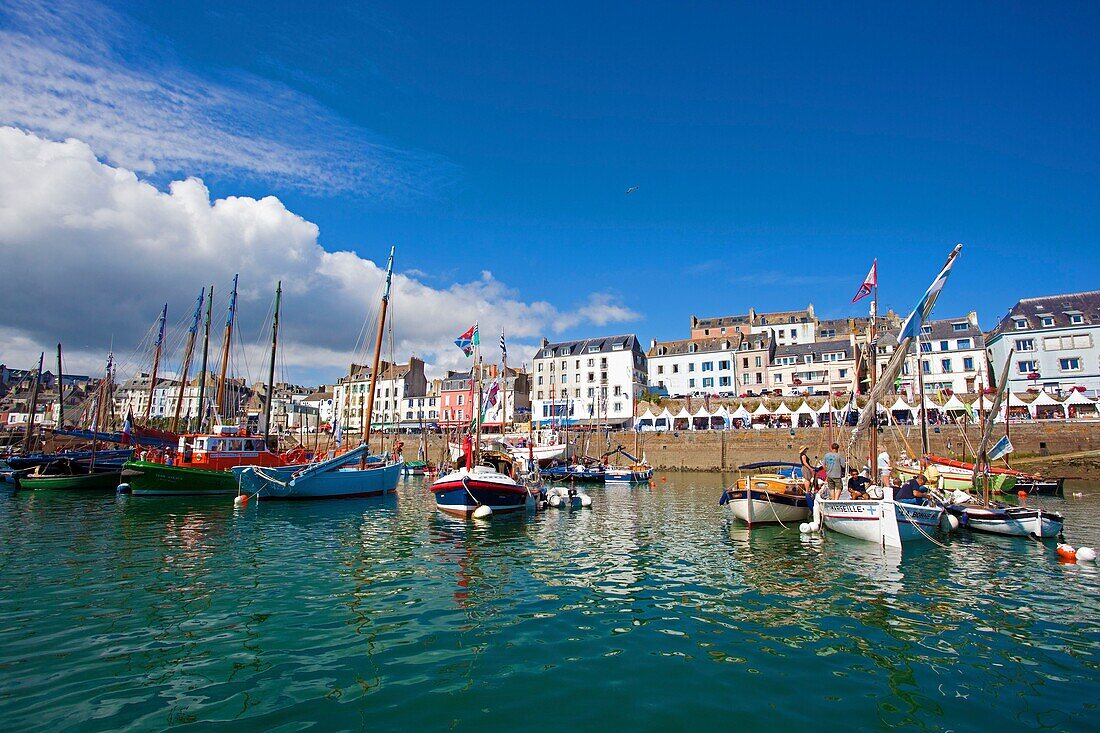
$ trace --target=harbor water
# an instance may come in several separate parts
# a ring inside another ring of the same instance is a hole
[[[745,528],[717,504],[726,475],[668,472],[645,487],[590,488],[594,508],[468,522],[440,515],[420,479],[409,480],[387,499],[288,503],[266,501],[235,509],[231,499],[165,499],[44,492],[0,493],[0,716],[5,731],[298,731],[710,730],[1100,731],[1100,569],[1094,564],[1061,564],[1051,543],[959,533],[941,547],[908,544],[903,559],[836,535],[810,539],[784,527]],[[1043,505],[1065,512],[1068,542],[1100,547],[1100,484],[1078,484]]]

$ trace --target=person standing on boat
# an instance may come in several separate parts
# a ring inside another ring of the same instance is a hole
[[[889,485],[891,469],[891,460],[888,451],[882,450],[877,457],[877,477],[879,485],[884,486]]]
[[[935,465],[931,463],[927,457],[920,458],[920,472],[925,478],[928,485],[934,488],[940,488],[940,481],[941,477],[939,472]]]
[[[816,469],[811,463],[808,457],[808,446],[803,445],[800,449],[799,457],[804,488],[807,493],[816,493],[817,486],[816,483]]]
[[[843,456],[839,452],[839,444],[834,442],[831,446],[831,450],[823,456],[823,462],[826,472],[826,478],[829,491],[829,495],[831,499],[838,499],[843,489],[843,481],[845,474],[845,469]]]

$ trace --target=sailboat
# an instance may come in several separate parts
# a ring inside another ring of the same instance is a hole
[[[895,500],[893,487],[883,486],[881,499],[831,499],[821,494],[815,499],[813,507],[814,525],[819,520],[830,530],[885,547],[901,547],[903,542],[930,538],[939,527],[945,511],[943,506],[914,504]],[[877,408],[886,389],[900,372],[910,347],[918,337],[923,321],[929,317],[962,247],[960,243],[953,250],[939,273],[903,324],[898,336],[899,343],[881,375],[877,375],[876,348],[871,349],[871,387],[867,402],[868,408],[861,411],[849,440],[848,453],[852,454],[860,434],[870,427],[871,456],[876,456],[877,430],[871,423],[877,419]],[[874,324],[877,314],[877,275],[876,271],[871,306],[871,341],[874,345]]]
[[[231,469],[240,483],[240,495],[272,499],[308,499],[364,497],[379,496],[394,492],[404,468],[404,463],[399,457],[369,454],[374,403],[381,351],[392,282],[394,248],[391,248],[380,309],[378,329],[370,380],[364,442],[355,449],[319,462],[280,468],[271,468],[260,465],[243,465]]]
[[[983,493],[981,498],[974,497],[964,491],[956,491],[951,495],[952,502],[947,505],[947,510],[959,520],[960,524],[976,531],[1011,536],[1033,536],[1039,539],[1054,537],[1061,533],[1065,520],[1061,513],[1043,510],[1037,507],[1013,506],[991,500],[990,493],[995,488],[989,471],[990,455],[989,445],[994,425],[994,420],[1007,388],[1009,371],[1014,350],[1010,349],[1002,373],[1002,384],[995,395],[990,411],[986,416],[983,432],[970,478],[970,485],[981,489]],[[1006,444],[1003,449],[1007,450],[1010,444],[1006,436],[1001,442]]]
[[[232,467],[248,464],[271,468],[304,462],[306,455],[300,450],[280,454],[269,450],[267,436],[252,435],[245,428],[231,425],[214,425],[210,432],[180,435],[176,448],[159,458],[148,456],[143,460],[129,461],[123,465],[123,483],[119,487],[120,492],[143,496],[232,495],[238,492],[238,480],[231,471]],[[224,336],[221,370],[218,378],[216,401],[219,407],[224,404],[225,384],[236,309],[237,279],[235,275]],[[277,343],[278,324],[281,290],[281,282],[276,289],[272,346],[273,359]],[[268,405],[274,393],[272,370],[267,387]],[[200,404],[200,413],[206,413]]]
[[[728,504],[733,515],[750,525],[765,523],[799,523],[809,518],[809,498],[802,481],[800,464],[766,461],[752,463],[739,466],[739,471],[743,472],[732,487],[725,489],[719,501],[719,505]]]
[[[484,416],[483,364],[481,358],[478,325],[477,323],[455,342],[469,356],[473,356],[477,377],[477,403],[472,428],[473,435],[467,435],[463,443],[463,465],[441,476],[432,484],[431,489],[437,508],[442,512],[456,516],[482,518],[496,514],[522,511],[537,503],[534,493],[525,485],[516,480],[516,462],[510,453],[483,450],[481,444],[481,427]]]

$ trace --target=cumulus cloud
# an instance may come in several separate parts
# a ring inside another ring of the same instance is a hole
[[[224,313],[225,298],[234,273],[240,273],[239,321],[244,342],[251,345],[251,376],[259,379],[265,335],[261,327],[269,310],[276,282],[282,280],[284,303],[282,326],[283,360],[291,378],[311,382],[334,378],[373,344],[373,328],[363,326],[375,314],[383,285],[386,247],[369,260],[354,252],[325,250],[317,226],[288,210],[278,198],[230,197],[214,200],[198,177],[173,181],[163,191],[127,168],[101,162],[87,143],[73,139],[58,143],[12,127],[0,127],[0,258],[5,264],[6,280],[0,295],[0,361],[26,364],[42,345],[65,341],[73,367],[97,374],[109,344],[122,354],[138,348],[164,302],[169,304],[169,324],[188,321],[198,290],[214,283],[218,313]],[[597,293],[571,311],[543,301],[527,301],[488,271],[438,289],[403,271],[398,249],[392,306],[395,356],[419,355],[439,370],[469,364],[451,341],[476,321],[480,321],[486,352],[497,358],[496,343],[502,326],[507,332],[512,363],[531,359],[539,337],[589,325],[595,329],[638,317],[609,294]],[[368,335],[356,351],[360,333]]]
[[[13,125],[53,138],[78,137],[112,162],[147,175],[153,172],[220,174],[247,177],[316,194],[349,193],[385,201],[421,197],[453,177],[453,166],[428,154],[404,150],[342,119],[304,94],[257,77],[236,73],[218,81],[196,75],[168,53],[150,31],[104,5],[87,0],[44,3],[21,0],[9,0],[0,7],[0,122]]]

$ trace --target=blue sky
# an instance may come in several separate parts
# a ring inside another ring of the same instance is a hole
[[[276,195],[288,210],[319,226],[319,240],[327,251],[349,249],[377,261],[391,242],[400,245],[400,268],[441,291],[488,270],[520,301],[549,301],[562,311],[582,307],[593,292],[636,316],[600,323],[575,318],[552,339],[623,330],[661,339],[685,337],[688,317],[814,305],[822,316],[858,315],[865,307],[848,303],[874,256],[879,259],[883,306],[910,308],[957,241],[965,248],[936,312],[944,318],[975,309],[987,329],[1020,297],[1096,288],[1100,188],[1100,7],[1095,4],[927,4],[920,6],[696,3],[684,4],[503,3],[492,5],[382,3],[310,5],[194,2],[116,4],[104,11],[126,21],[110,42],[117,67],[150,67],[230,93],[240,88],[244,121],[236,132],[311,150],[319,167],[310,184],[261,165],[218,165],[209,158],[163,155],[147,176],[160,185],[187,175],[201,176],[214,197]],[[299,116],[246,112],[265,88],[303,111]],[[62,126],[3,120],[57,139]],[[337,162],[370,147],[371,155],[350,173]],[[97,154],[110,158],[109,144],[88,139]],[[89,22],[89,35],[104,32],[103,23]],[[237,114],[216,123],[232,130]]]

